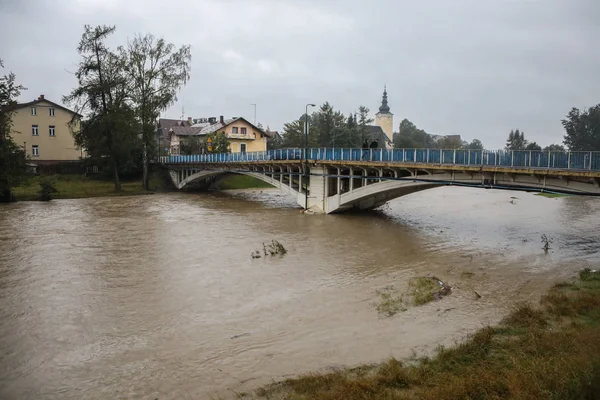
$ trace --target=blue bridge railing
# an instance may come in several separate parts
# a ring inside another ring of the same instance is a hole
[[[560,169],[593,170],[600,170],[600,151],[582,152],[511,151],[421,149],[353,149],[331,148],[312,148],[307,150],[307,159],[313,161],[349,161],[388,162],[426,164],[442,164],[472,166],[497,166],[527,168]],[[160,162],[174,164],[221,163],[284,160],[295,161],[304,160],[304,149],[279,149],[270,151],[258,152],[207,154],[189,155],[173,155],[160,157]]]

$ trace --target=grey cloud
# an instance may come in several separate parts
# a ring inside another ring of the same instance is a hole
[[[562,141],[561,119],[572,106],[585,107],[598,103],[600,55],[595,49],[600,33],[600,4],[594,0],[507,1],[446,0],[412,1],[382,0],[369,2],[354,0],[259,0],[171,1],[65,0],[61,2],[40,1],[38,7],[25,6],[28,2],[0,0],[0,36],[13,38],[0,52],[6,64],[30,90],[24,96],[24,101],[43,93],[56,101],[76,83],[71,73],[79,59],[75,49],[84,24],[115,24],[118,31],[112,41],[115,45],[138,33],[152,33],[178,45],[192,44],[192,80],[182,91],[177,102],[165,115],[179,118],[183,106],[186,116],[253,116],[252,103],[258,103],[258,121],[275,129],[300,115],[306,103],[328,101],[346,114],[364,103],[374,112],[379,106],[383,84],[387,82],[390,104],[397,126],[403,117],[432,133],[457,133],[468,139],[479,138],[490,148],[502,147],[510,128],[524,129],[528,138],[543,144]]]

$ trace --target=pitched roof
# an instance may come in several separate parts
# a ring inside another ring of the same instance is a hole
[[[159,127],[162,128],[169,128],[173,126],[191,126],[187,120],[168,119],[164,119],[163,118],[159,119]]]
[[[201,129],[202,128],[187,126],[180,126],[176,125],[169,128],[168,131],[178,136],[189,136],[198,135]]]
[[[240,120],[244,121],[257,130],[264,133],[263,130],[257,127],[242,117],[226,119],[222,123],[218,121],[212,124],[204,122],[192,125],[193,126],[173,126],[167,130],[170,132],[172,131],[175,135],[186,136],[195,135],[202,136],[210,134],[216,132],[221,129],[235,122]],[[176,120],[164,120],[167,121],[178,121]]]
[[[17,103],[9,107],[8,106],[8,111],[12,111],[23,108],[34,106],[42,102],[45,102],[50,104],[57,108],[59,108],[76,115],[80,117],[82,117],[82,116],[74,111],[67,108],[66,107],[59,104],[51,101],[47,99],[41,97],[33,101],[24,103]]]
[[[392,143],[380,126],[372,125],[366,125],[365,128],[367,128],[367,139],[371,141],[377,139],[378,139],[380,143],[387,143],[391,144]]]

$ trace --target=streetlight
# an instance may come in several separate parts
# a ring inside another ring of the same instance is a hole
[[[307,104],[305,108],[305,146],[304,150],[305,168],[304,172],[306,185],[305,196],[305,209],[308,209],[308,187],[309,189],[308,180],[308,137],[309,130],[308,113],[308,108],[309,106],[313,107],[317,106],[314,104]]]
[[[250,104],[253,106],[254,106],[254,122],[253,122],[256,127],[256,106],[258,105],[254,104]]]

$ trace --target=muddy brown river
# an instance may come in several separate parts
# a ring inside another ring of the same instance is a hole
[[[497,322],[517,301],[535,301],[553,282],[573,276],[579,268],[600,264],[600,198],[569,197],[550,199],[526,193],[449,187],[425,191],[390,202],[379,212],[357,215],[304,215],[281,193],[270,190],[238,193],[172,194],[133,197],[57,200],[48,203],[26,202],[0,206],[0,399],[187,399],[234,398],[240,393],[305,372],[378,361],[431,352],[440,344],[449,345],[484,325]],[[453,286],[453,293],[443,299],[387,317],[377,314],[378,292],[387,287],[403,287],[410,277],[433,274]],[[250,254],[274,238],[289,250],[285,256],[253,259]],[[543,233],[553,239],[550,252],[544,254],[540,238]]]

